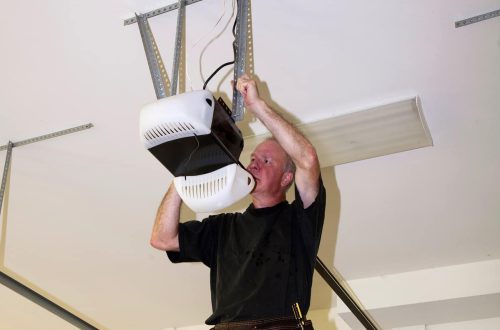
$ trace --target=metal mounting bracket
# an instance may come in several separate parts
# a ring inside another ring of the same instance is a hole
[[[176,4],[173,4],[156,9],[143,14],[140,16],[144,16],[146,18],[150,18],[170,11],[175,10],[179,8],[179,3],[174,3]],[[125,19],[124,22],[124,26],[132,24],[137,22],[137,17],[130,17],[132,18]],[[203,0],[185,0],[185,6],[198,2]]]
[[[497,11],[494,11],[479,15],[455,22],[455,28],[457,28],[476,23],[499,16],[500,16],[500,10],[495,10]]]
[[[13,144],[10,140],[7,146],[7,153],[4,166],[1,185],[0,188],[0,214],[1,214],[5,189],[6,188],[7,176],[10,169],[10,165],[12,153]]]
[[[139,27],[140,32],[156,94],[157,100],[171,95],[175,95],[177,91],[180,56],[182,46],[183,24],[185,13],[185,6],[202,0],[178,0],[178,4],[174,4],[151,11],[145,14],[136,14],[136,17],[125,20],[124,25],[131,24],[137,22]],[[152,32],[148,22],[148,18],[170,11],[175,9],[179,10],[177,22],[174,55],[172,82],[170,82]],[[249,38],[250,15],[249,14],[249,0],[238,0],[237,22],[235,34],[234,48],[235,52],[234,81],[246,72],[246,68],[247,46]],[[239,121],[243,119],[243,99],[241,94],[234,89],[233,92],[232,117],[234,121]],[[170,89],[170,94],[168,95],[168,89]]]
[[[236,33],[236,49],[234,71],[234,82],[236,82],[240,76],[246,72],[246,60],[247,44],[249,13],[248,8],[249,4],[249,0],[238,0],[238,5]],[[236,121],[241,121],[243,118],[243,97],[235,88],[233,91],[232,118]]]
[[[8,171],[9,171],[12,154],[12,148],[17,147],[57,137],[64,135],[73,133],[93,127],[92,123],[83,125],[67,129],[36,137],[24,140],[17,142],[13,142],[9,141],[7,145],[0,146],[0,151],[7,150],[7,153],[3,173],[2,180],[0,188],[0,213],[1,213]]]
[[[145,52],[157,99],[160,99],[168,96],[168,91],[171,86],[167,73],[157,46],[146,16],[142,15],[136,15],[139,29]]]
[[[92,128],[94,126],[91,122],[87,124],[83,125],[51,133],[32,138],[16,142],[13,143],[12,147],[18,147],[24,145],[41,141],[65,135]],[[8,149],[9,144],[1,146],[0,147],[0,151]]]
[[[83,130],[88,129],[93,127],[92,123],[87,124],[51,133],[28,139],[16,142],[9,141],[7,145],[0,146],[0,151],[7,150],[1,185],[0,188],[0,213],[1,213],[6,183],[7,179],[7,175],[10,168],[12,153],[13,148],[53,138],[77,132]]]
[[[145,52],[157,99],[160,99],[177,93],[181,49],[182,47],[183,27],[183,23],[185,15],[185,8],[186,0],[179,0],[175,7],[178,9],[178,13],[175,44],[174,51],[174,57],[172,75],[172,82],[170,82],[166,71],[158,48],[149,24],[147,14],[136,15],[136,20],[138,24]],[[167,93],[170,88],[170,94]]]
[[[172,72],[173,72],[172,77],[171,91],[171,95],[175,95],[177,91],[178,85],[178,80],[180,60],[180,56],[182,43],[183,31],[183,23],[185,15],[185,0],[178,0],[178,12],[176,32],[174,55],[173,67]]]

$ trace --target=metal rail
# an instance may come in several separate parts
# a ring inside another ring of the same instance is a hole
[[[371,330],[378,330],[380,329],[375,323],[372,319],[357,303],[350,295],[347,290],[343,287],[341,283],[329,270],[319,257],[317,257],[315,267],[316,270],[332,289],[337,295],[346,305],[360,322],[361,322],[366,329]]]
[[[0,283],[10,289],[50,312],[51,312],[79,329],[90,330],[99,329],[55,303],[48,299],[6,274],[2,271],[0,271]]]

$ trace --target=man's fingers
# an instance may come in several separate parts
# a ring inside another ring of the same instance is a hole
[[[247,86],[247,82],[244,81],[240,78],[237,83],[236,87],[239,92],[243,94],[246,92]]]

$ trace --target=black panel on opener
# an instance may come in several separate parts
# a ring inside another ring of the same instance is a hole
[[[243,136],[231,117],[227,107],[216,101],[214,107],[214,111],[211,128],[211,134],[206,135],[181,138],[158,145],[149,149],[149,150],[175,177],[182,176],[189,176],[205,174],[235,162],[239,157],[243,148]],[[226,148],[228,152],[223,149]]]

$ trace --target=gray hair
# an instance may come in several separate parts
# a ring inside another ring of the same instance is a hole
[[[295,164],[292,159],[284,149],[283,151],[285,152],[286,158],[284,168],[284,172],[291,172],[293,175],[293,179],[287,186],[285,191],[289,190],[295,180],[296,165]],[[277,144],[281,146],[275,137],[267,137],[264,142],[269,141],[273,141],[277,143]]]
[[[286,155],[286,161],[284,169],[287,172],[292,172],[294,175],[296,171],[296,166],[292,159],[291,158],[287,153]]]
[[[285,153],[286,157],[284,169],[285,172],[292,172],[294,175],[296,171],[296,166],[292,159],[285,150],[283,150]],[[273,141],[277,143],[277,144],[281,146],[280,144],[275,137],[269,137],[265,139],[264,142],[269,141]]]

